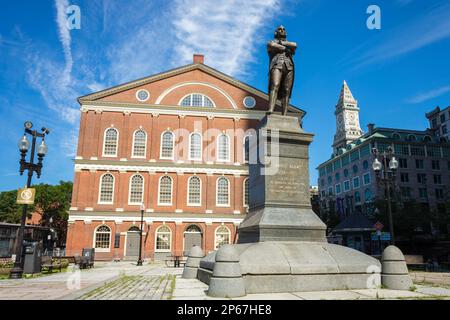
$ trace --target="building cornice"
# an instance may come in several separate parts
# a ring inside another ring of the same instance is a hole
[[[75,159],[75,171],[86,170],[117,171],[142,172],[162,172],[185,173],[225,174],[236,175],[248,175],[248,165],[240,165],[239,167],[235,165],[218,165],[214,164],[210,165],[204,164],[188,164],[156,162],[122,161],[94,160],[81,160]]]

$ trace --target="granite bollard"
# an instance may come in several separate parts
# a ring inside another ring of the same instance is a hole
[[[197,277],[198,269],[200,262],[200,260],[204,257],[204,253],[202,249],[198,246],[193,246],[190,251],[183,271],[182,278],[187,279],[196,279]]]
[[[215,263],[213,273],[209,284],[208,295],[214,297],[230,298],[246,296],[245,287],[240,268],[239,261],[239,255],[235,248],[231,245],[225,245],[220,248],[215,256]]]
[[[382,270],[381,277],[383,286],[389,289],[396,290],[409,290],[413,285],[411,278],[410,278],[405,259],[403,254],[400,249],[395,246],[391,245],[384,250],[382,254]]]

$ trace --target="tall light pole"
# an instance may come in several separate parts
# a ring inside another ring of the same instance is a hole
[[[387,195],[387,202],[391,244],[395,245],[394,229],[393,224],[392,212],[391,201],[391,193],[390,195],[391,183],[393,188],[394,186],[396,175],[396,171],[398,168],[398,162],[393,155],[395,153],[390,145],[380,155],[379,151],[375,148],[372,149],[372,154],[373,152],[375,158],[372,164],[372,167],[376,174],[377,182],[379,184],[383,184]],[[382,163],[378,160],[378,156],[381,156]]]
[[[139,255],[137,263],[137,266],[141,266],[143,265],[142,256],[142,241],[143,223],[143,219],[145,207],[143,203],[142,203],[140,207],[141,215],[140,233],[139,246]]]
[[[25,128],[23,137],[19,141],[18,145],[21,157],[20,164],[20,170],[19,168],[20,175],[23,175],[24,171],[28,169],[27,189],[31,186],[32,177],[34,172],[36,172],[37,178],[40,178],[43,159],[47,152],[47,146],[44,140],[46,134],[49,134],[49,130],[43,127],[40,132],[31,129],[34,125],[28,120],[24,125]],[[28,205],[24,203],[23,207],[22,216],[16,243],[16,254],[14,266],[10,274],[10,278],[15,279],[21,278],[23,273],[23,261],[22,257],[23,243],[23,239]],[[36,148],[36,138],[38,137],[42,138],[40,145],[37,148],[38,164],[34,163],[34,160]],[[29,140],[27,138],[27,134],[31,135],[32,139],[30,157],[30,161],[26,162],[26,157],[30,144]]]

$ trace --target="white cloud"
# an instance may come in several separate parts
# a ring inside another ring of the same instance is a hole
[[[408,99],[408,102],[414,104],[421,103],[428,100],[438,97],[448,92],[450,92],[450,85],[448,85],[442,87],[425,92],[420,93],[415,96]]]
[[[63,79],[65,82],[65,84],[69,84],[70,80],[70,74],[72,70],[73,62],[72,54],[71,49],[71,38],[70,31],[67,27],[66,22],[67,21],[66,10],[69,5],[68,0],[55,0],[55,4],[57,12],[56,18],[56,22],[58,27],[59,38],[62,45],[65,58],[66,66],[64,72],[65,76]]]
[[[391,30],[384,28],[378,37],[365,43],[356,50],[348,54],[345,60],[345,65],[351,66],[356,69],[365,66],[384,62],[420,49],[427,46],[450,37],[450,3],[444,3],[426,12],[422,12],[420,16],[414,17],[407,23]]]
[[[253,60],[255,49],[255,44],[263,40],[259,36],[261,30],[264,26],[268,26],[281,6],[280,1],[276,0],[231,0],[218,2],[214,1],[178,0],[175,3],[173,23],[178,41],[174,47],[176,64],[192,63],[192,53],[201,53],[205,54],[206,63],[227,74],[235,76],[244,76],[248,73],[247,67]]]

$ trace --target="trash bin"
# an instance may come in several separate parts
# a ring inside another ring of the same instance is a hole
[[[24,242],[24,274],[31,274],[38,273],[41,271],[42,253],[42,244],[39,242]]]
[[[85,266],[87,266],[92,267],[94,264],[95,253],[95,249],[93,248],[83,248],[82,251],[82,260]]]

